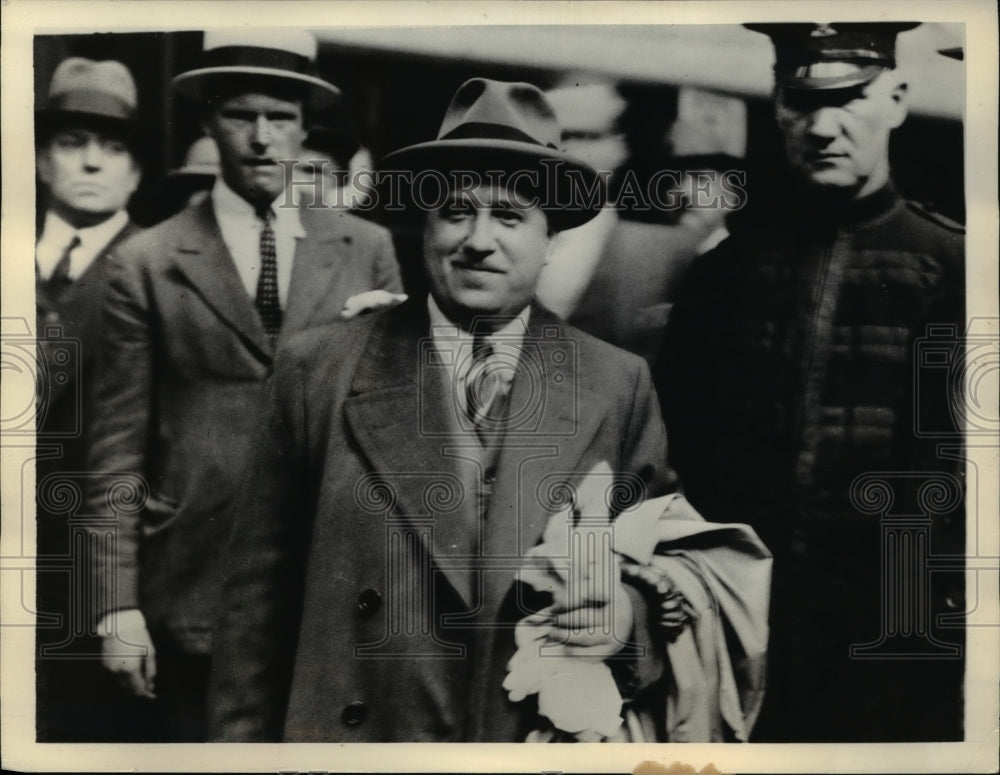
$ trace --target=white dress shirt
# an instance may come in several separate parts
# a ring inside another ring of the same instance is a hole
[[[50,209],[46,214],[41,235],[36,245],[36,264],[39,276],[44,280],[49,279],[63,255],[75,237],[79,237],[80,243],[70,254],[69,278],[75,280],[81,276],[114,238],[130,222],[126,210],[120,210],[101,223],[91,227],[76,229]]]
[[[262,223],[253,206],[229,188],[220,176],[216,180],[211,193],[213,207],[223,239],[232,257],[243,285],[251,299],[255,299],[260,268],[260,234]],[[306,236],[299,217],[298,209],[294,207],[279,207],[271,205],[275,215],[272,225],[275,235],[275,242],[279,298],[282,308],[286,309],[297,240]],[[280,196],[275,202],[284,200]]]
[[[432,341],[442,363],[450,363],[455,367],[449,371],[452,387],[452,395],[456,397],[458,407],[464,414],[467,410],[466,403],[466,381],[472,365],[473,334],[449,320],[438,306],[432,296],[428,296],[428,307],[431,325]],[[493,352],[489,357],[496,371],[505,382],[505,393],[509,391],[516,372],[530,313],[530,305],[501,328],[484,337],[493,346]]]

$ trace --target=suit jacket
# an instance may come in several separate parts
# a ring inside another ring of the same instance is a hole
[[[102,374],[91,461],[96,476],[88,498],[89,513],[113,518],[101,530],[114,541],[96,553],[97,615],[119,608],[142,608],[152,635],[190,653],[208,653],[220,586],[220,553],[228,531],[225,516],[250,441],[274,355],[253,302],[244,289],[215,219],[211,198],[207,198],[122,246],[106,302]],[[348,296],[376,288],[401,290],[389,233],[348,213],[304,208],[300,212],[305,236],[297,241],[288,301],[278,348],[295,332],[336,320]]]
[[[210,709],[212,736],[221,741],[519,741],[534,721],[528,702],[511,704],[501,686],[514,645],[513,625],[540,604],[514,576],[526,551],[538,542],[550,514],[560,508],[564,484],[581,478],[600,460],[609,463],[621,488],[619,505],[676,488],[665,462],[665,434],[646,365],[641,360],[566,325],[547,310],[534,306],[510,395],[510,416],[494,477],[485,474],[475,440],[455,431],[454,402],[440,371],[453,365],[428,348],[426,302],[422,299],[346,326],[313,330],[293,339],[279,359],[268,402],[269,414],[252,444],[254,452],[235,510],[222,618],[214,652]],[[469,482],[484,484],[492,492],[481,506]]]
[[[44,366],[39,372],[41,385],[37,426],[38,446],[59,445],[62,449],[48,464],[43,461],[38,470],[82,471],[85,465],[88,433],[93,414],[90,407],[94,391],[95,366],[101,337],[103,300],[111,268],[111,256],[120,244],[143,230],[129,222],[93,260],[81,276],[57,291],[36,276],[36,333],[40,359]]]
[[[96,663],[87,663],[85,655],[92,655],[97,645],[87,634],[87,613],[75,604],[80,589],[86,585],[87,573],[78,520],[81,502],[76,493],[86,482],[86,453],[95,415],[93,398],[102,328],[102,307],[111,265],[110,255],[124,241],[142,231],[131,223],[121,229],[78,278],[55,289],[36,277],[36,338],[39,364],[36,424],[36,526],[38,566],[35,599],[37,619],[36,684],[37,733],[39,741],[116,740],[119,707],[113,702],[106,703],[101,714],[92,713],[94,695],[107,692]]]

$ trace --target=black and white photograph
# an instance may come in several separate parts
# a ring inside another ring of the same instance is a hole
[[[1000,342],[997,215],[997,7],[990,2],[574,3],[119,2],[8,0],[3,4],[2,505],[3,766],[16,771],[493,772],[994,772],[998,770]]]

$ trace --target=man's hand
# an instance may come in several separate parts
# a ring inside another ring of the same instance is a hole
[[[569,601],[557,600],[548,610],[554,618],[550,640],[564,644],[568,654],[602,660],[618,653],[629,640],[633,624],[633,610],[627,594],[621,584],[616,582],[609,600],[591,598],[574,605]]]
[[[408,298],[407,294],[398,294],[379,289],[360,293],[350,297],[346,302],[341,314],[342,319],[351,319],[363,313],[396,306]]]
[[[549,639],[564,644],[570,654],[603,659],[618,653],[629,639],[633,623],[633,612],[628,596],[621,584],[618,558],[612,550],[611,525],[605,520],[596,521],[590,518],[574,526],[568,549],[569,566],[562,585],[554,590],[554,603],[548,609],[554,629]]]
[[[156,671],[155,650],[141,611],[132,609],[107,613],[97,627],[102,639],[102,666],[110,672],[125,691],[135,696],[155,699],[154,682]]]

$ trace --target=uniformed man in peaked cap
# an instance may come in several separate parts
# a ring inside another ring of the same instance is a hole
[[[905,121],[908,85],[895,65],[896,37],[916,23],[833,23],[815,24],[746,24],[770,37],[775,47],[775,109],[788,160],[788,179],[777,195],[751,200],[734,235],[692,264],[670,318],[665,349],[657,378],[671,442],[671,459],[693,503],[709,520],[750,522],[775,555],[768,690],[755,738],[762,741],[860,741],[961,739],[961,629],[937,629],[938,614],[962,611],[962,574],[915,574],[905,582],[891,576],[881,518],[864,502],[862,487],[876,483],[895,499],[882,514],[917,513],[908,497],[929,480],[960,492],[956,472],[923,446],[913,418],[948,417],[948,396],[939,391],[934,402],[916,385],[912,356],[931,323],[964,324],[964,233],[961,227],[904,200],[892,185],[889,158],[890,133]],[[920,526],[930,532],[930,551],[962,554],[964,525],[959,504]],[[917,568],[926,560],[926,547],[898,559]],[[894,594],[909,608],[892,607]]]

